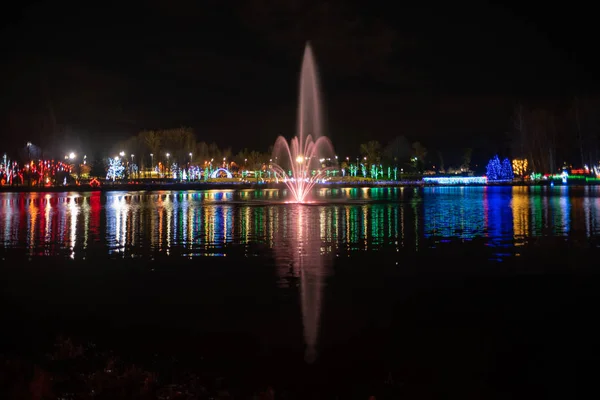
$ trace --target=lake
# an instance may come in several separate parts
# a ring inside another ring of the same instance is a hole
[[[316,189],[310,204],[288,204],[284,190],[233,190],[79,193],[0,193],[0,220],[2,313],[11,333],[2,348],[35,355],[36,345],[59,333],[93,339],[148,362],[148,354],[169,354],[192,367],[202,364],[225,375],[273,384],[315,398],[314,392],[345,393],[350,398],[364,398],[394,375],[394,389],[407,398],[526,398],[564,395],[569,398],[594,373],[582,365],[598,361],[596,339],[600,331],[592,321],[599,302],[596,269],[600,252],[600,187],[461,187]]]

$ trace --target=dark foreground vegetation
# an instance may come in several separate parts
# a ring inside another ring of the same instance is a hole
[[[415,253],[372,257],[336,258],[324,293],[318,359],[313,365],[304,364],[297,277],[289,277],[286,288],[276,288],[275,266],[262,257],[246,258],[234,256],[218,260],[175,261],[173,257],[151,261],[129,260],[60,261],[35,260],[17,263],[15,257],[4,252],[0,274],[0,290],[4,339],[0,347],[0,398],[5,399],[365,399],[473,399],[596,398],[600,331],[594,317],[600,304],[600,276],[596,271],[599,252],[596,243],[538,240],[514,257],[498,261],[476,244],[441,244],[426,256]]]

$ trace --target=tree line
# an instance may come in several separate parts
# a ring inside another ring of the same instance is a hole
[[[582,167],[586,165],[590,167],[597,165],[600,159],[600,120],[597,110],[600,105],[595,101],[587,99],[574,98],[568,107],[542,107],[520,104],[515,107],[512,123],[512,128],[509,133],[509,151],[513,158],[527,159],[531,170],[540,173],[554,173],[568,162]]]
[[[157,163],[200,164],[207,162],[220,163],[224,161],[228,164],[233,163],[246,169],[255,170],[261,169],[272,160],[272,146],[265,153],[245,148],[234,154],[231,147],[222,148],[213,142],[198,141],[192,128],[184,127],[180,128],[142,131],[126,140],[115,145],[111,151],[116,155],[123,151],[126,157],[133,155],[136,163],[143,169]],[[341,156],[337,159],[343,169],[353,163],[383,164],[409,168],[422,171],[427,154],[427,149],[419,142],[412,143],[403,136],[399,136],[383,147],[379,141],[374,140],[361,144],[359,150],[360,157],[347,157]]]

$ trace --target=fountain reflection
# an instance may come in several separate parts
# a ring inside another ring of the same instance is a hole
[[[332,220],[326,216],[324,208],[307,206],[297,204],[283,210],[287,214],[284,218],[278,219],[273,240],[273,246],[279,271],[281,278],[298,278],[299,282],[304,338],[306,347],[305,356],[305,361],[311,363],[316,360],[318,353],[317,348],[322,308],[323,290],[331,262],[331,253],[327,253],[328,233],[333,225],[326,223]]]

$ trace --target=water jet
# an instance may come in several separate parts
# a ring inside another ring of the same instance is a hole
[[[332,143],[323,133],[322,109],[320,95],[318,75],[315,60],[311,47],[308,42],[305,48],[301,70],[299,85],[299,94],[296,136],[288,142],[282,135],[275,140],[272,159],[281,161],[270,166],[278,182],[282,181],[287,187],[295,203],[305,203],[314,185],[324,178],[327,168],[321,164],[320,159],[334,155]]]

